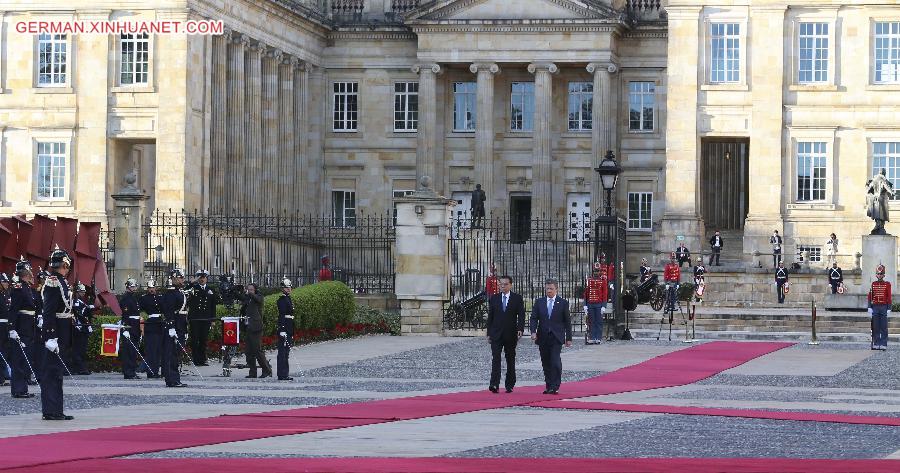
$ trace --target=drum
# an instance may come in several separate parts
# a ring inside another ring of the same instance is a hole
[[[113,357],[118,356],[120,332],[121,326],[117,324],[102,324],[102,342],[100,348],[100,355]]]
[[[783,290],[784,294],[788,294],[790,291],[790,284],[789,282],[785,282],[785,283],[783,286]]]
[[[223,340],[222,344],[225,346],[230,346],[239,345],[240,337],[239,338],[240,324],[240,319],[236,317],[222,317],[223,325]]]
[[[844,294],[845,292],[845,288],[843,283],[840,283],[837,288],[837,293],[840,294]]]
[[[697,297],[700,298],[703,296],[705,289],[705,283],[701,283],[697,285],[696,292]]]

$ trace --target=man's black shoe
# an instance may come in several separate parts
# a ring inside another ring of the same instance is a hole
[[[557,390],[553,389],[555,390],[551,390],[550,389],[549,394],[554,395],[558,395],[558,390]]]
[[[293,377],[279,377],[278,380],[285,381],[290,381],[294,379]]]
[[[129,380],[138,380],[143,379],[139,376],[135,375],[136,376],[128,376],[124,377],[124,379]]]
[[[22,394],[15,394],[11,396],[14,398],[24,399],[27,398],[31,398],[35,397],[35,394],[33,393],[26,393]]]
[[[513,392],[513,388],[509,387],[506,388],[506,393],[511,393]]]
[[[245,377],[248,378],[257,378],[257,375],[253,374],[249,374]]]
[[[180,388],[187,387],[187,385],[183,383],[176,383],[174,384],[168,384],[165,386],[175,388]]]
[[[489,386],[489,391],[493,393],[498,393],[499,391],[499,387],[493,386]]]
[[[0,386],[9,386],[10,384],[9,382],[4,380],[3,382],[0,382]]]
[[[259,377],[262,378],[266,378],[271,377],[274,375],[270,372],[268,373],[264,373]]]
[[[73,416],[67,415],[43,415],[43,420],[51,420],[55,421],[64,420],[73,420],[74,418]]]
[[[543,394],[549,394],[552,392],[548,389],[545,389],[543,392]]]

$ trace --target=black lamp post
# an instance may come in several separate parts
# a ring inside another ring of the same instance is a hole
[[[595,170],[599,174],[602,186],[606,193],[605,216],[612,216],[612,193],[617,183],[618,177],[622,170],[615,159],[615,155],[612,150],[608,150],[599,165]]]

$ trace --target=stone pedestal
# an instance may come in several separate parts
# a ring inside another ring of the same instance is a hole
[[[115,202],[115,247],[114,258],[116,273],[120,281],[130,277],[143,281],[144,253],[146,248],[141,231],[143,219],[144,207],[147,196],[134,186],[136,179],[135,173],[131,172],[125,178],[125,186],[118,193],[111,195]],[[111,288],[116,289],[118,281],[111,281]]]
[[[440,335],[442,330],[442,309],[444,302],[449,299],[449,257],[447,253],[451,213],[456,202],[439,196],[426,188],[406,198],[397,199],[396,252],[396,294],[401,310],[401,334],[406,335]]]
[[[861,260],[862,280],[862,287],[863,293],[867,292],[875,278],[875,272],[878,265],[883,264],[886,270],[885,280],[890,282],[895,293],[897,292],[896,286],[897,272],[897,237],[892,235],[864,235],[862,238],[862,256]]]

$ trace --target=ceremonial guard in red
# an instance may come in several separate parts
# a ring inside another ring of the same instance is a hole
[[[608,269],[599,261],[593,264],[592,276],[588,278],[583,296],[585,303],[585,312],[588,318],[590,337],[587,344],[594,344],[602,342],[603,318],[603,310],[606,306],[609,296],[609,283],[606,273]]]
[[[333,281],[333,274],[329,267],[330,261],[328,255],[323,255],[321,258],[321,262],[322,266],[318,274],[318,278],[319,282],[326,281]]]
[[[891,296],[891,286],[890,282],[884,280],[885,274],[885,266],[879,265],[876,271],[876,281],[872,282],[870,290],[868,294],[868,312],[872,319],[872,350],[886,350],[888,337],[887,319],[891,312],[892,297]]]
[[[664,268],[664,280],[667,290],[667,306],[669,311],[674,311],[677,304],[677,295],[681,276],[680,267],[676,260],[676,255],[673,251],[670,256],[670,261]]]
[[[496,273],[496,268],[494,263],[491,263],[490,274],[486,281],[485,288],[485,292],[488,299],[492,296],[499,293],[499,279]]]

